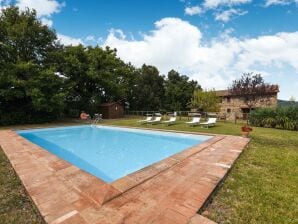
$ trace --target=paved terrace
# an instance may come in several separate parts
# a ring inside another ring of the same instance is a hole
[[[29,194],[47,223],[60,224],[90,223],[94,224],[127,223],[147,223],[196,224],[200,223],[207,224],[215,223],[198,214],[198,210],[205,204],[216,187],[225,176],[232,165],[248,143],[248,139],[234,136],[216,136],[205,142],[168,158],[109,184],[85,172],[21,137],[13,131],[0,131],[0,144]]]

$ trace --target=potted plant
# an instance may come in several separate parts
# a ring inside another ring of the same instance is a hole
[[[244,126],[242,126],[241,129],[242,133],[242,137],[244,137],[248,138],[249,134],[253,129],[250,127],[246,125]]]

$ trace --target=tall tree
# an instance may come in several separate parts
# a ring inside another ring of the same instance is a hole
[[[165,90],[164,105],[165,109],[170,110],[178,110],[176,111],[186,110],[188,104],[191,100],[193,93],[195,89],[201,89],[197,82],[192,80],[190,82],[189,77],[188,77],[184,75],[180,75],[177,71],[172,70],[168,72],[168,74],[167,78],[165,82]]]
[[[140,70],[139,71],[140,74],[136,77],[136,81],[135,92],[136,95],[135,102],[136,109],[141,110],[157,110],[161,109],[164,95],[164,77],[159,75],[159,72],[157,68],[153,66],[148,66],[144,64]]]
[[[243,73],[243,74],[240,79],[234,80],[232,84],[229,88],[229,92],[233,95],[240,96],[243,98],[244,102],[250,111],[257,103],[260,99],[263,99],[265,94],[276,88],[276,86],[265,83],[263,77],[259,74],[247,73]]]
[[[50,64],[45,63],[49,54],[57,49],[56,34],[46,26],[42,25],[40,21],[36,19],[36,12],[32,10],[19,11],[18,7],[11,7],[1,10],[0,17],[0,109],[1,119],[0,123],[5,124],[18,122],[19,123],[49,120],[60,115],[63,109],[63,105],[64,95],[62,85],[62,81],[55,73],[55,68]]]
[[[193,96],[189,105],[192,109],[196,109],[200,111],[209,112],[218,112],[220,107],[219,106],[219,98],[214,90],[207,90],[197,89],[193,92]]]
[[[59,66],[61,74],[65,77],[65,85],[67,88],[67,114],[77,116],[82,110],[92,113],[98,112],[99,106],[102,102],[119,101],[123,103],[127,101],[132,100],[130,87],[134,85],[134,76],[135,70],[133,66],[126,64],[117,57],[115,49],[97,47],[85,47],[81,45],[79,46],[67,46],[64,50],[62,59]]]

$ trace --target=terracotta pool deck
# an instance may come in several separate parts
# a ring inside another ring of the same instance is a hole
[[[217,135],[203,143],[183,151],[170,157],[109,184],[98,178],[87,173],[23,138],[12,130],[0,131],[0,144],[29,194],[47,223],[60,224],[90,223],[94,224],[117,223],[161,223],[182,224],[215,223],[210,220],[198,214],[198,210],[203,207],[218,185],[224,178],[232,165],[244,149],[249,140],[241,137]]]

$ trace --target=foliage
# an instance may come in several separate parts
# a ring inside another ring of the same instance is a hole
[[[139,73],[136,78],[136,85],[134,89],[135,91],[135,107],[139,110],[159,110],[161,107],[163,102],[164,96],[164,77],[159,75],[159,72],[157,68],[153,66],[148,66],[144,64],[140,70],[139,69]]]
[[[292,101],[282,100],[278,100],[278,106],[282,107],[297,106],[298,108],[298,102],[296,101]]]
[[[9,7],[1,10],[0,21],[0,125],[10,124],[31,123],[50,121],[62,116],[78,116],[82,110],[92,114],[98,112],[99,106],[102,102],[117,101],[129,106],[130,110],[185,110],[194,89],[199,87],[197,83],[173,70],[168,73],[167,79],[161,75],[156,67],[149,65],[144,65],[140,68],[136,68],[129,63],[125,63],[118,57],[116,49],[87,46],[62,46],[57,39],[55,31],[44,25],[37,19],[35,10],[20,11],[17,7]]]
[[[56,34],[46,26],[42,25],[36,18],[36,12],[28,10],[20,12],[16,7],[4,9],[0,15],[0,37],[1,41],[0,48],[0,124],[22,123],[29,122],[40,122],[50,120],[59,117],[63,110],[63,105],[64,93],[62,85],[62,81],[55,73],[55,68],[46,62],[50,54],[58,47],[56,41]]]
[[[30,224],[34,223],[36,224],[40,223],[41,224],[45,223],[42,217],[35,206],[32,202],[27,194],[25,189],[6,156],[0,146],[0,199],[0,223],[15,223]]]
[[[297,148],[298,142],[298,136],[296,132],[267,128],[255,128],[251,134],[251,140],[249,145],[236,162],[224,183],[212,200],[206,209],[207,211],[202,213],[217,223],[227,224],[230,223],[246,224],[251,223],[292,224],[297,223],[297,215],[298,207],[297,198],[298,190],[297,186],[298,178],[297,174],[298,170],[298,152]]]
[[[234,80],[232,85],[229,88],[229,92],[234,95],[242,96],[244,100],[244,102],[250,110],[251,110],[260,99],[264,99],[264,95],[269,91],[276,88],[276,86],[267,84],[264,81],[263,77],[259,74],[248,73],[244,73],[240,79],[236,80]]]
[[[252,138],[249,145],[233,166],[226,179],[213,197],[211,202],[207,207],[203,215],[207,215],[211,219],[219,223],[270,223],[274,224],[287,223],[297,223],[297,211],[298,207],[297,198],[297,184],[298,178],[297,174],[298,154],[297,150],[298,140],[298,136],[296,132],[267,128],[256,127],[251,135]],[[19,179],[13,171],[13,169],[0,148],[0,165],[1,169],[0,176],[0,197],[5,200],[0,200],[0,208],[3,208],[0,213],[0,223],[37,223],[43,220],[35,218],[37,213],[33,209],[28,196],[25,195],[19,196],[24,190]],[[188,127],[185,123],[188,119],[182,117],[182,120],[178,119],[177,125],[167,126],[158,123],[155,127],[159,129],[219,134],[240,135],[240,128],[242,124],[235,124],[231,122],[218,122],[216,126],[208,129]],[[137,121],[141,118],[132,119],[106,120],[105,124],[129,126],[134,127],[140,126]],[[70,125],[71,123],[54,123],[50,125],[41,125],[44,127],[48,127],[60,125]],[[38,127],[35,125],[22,125],[17,128],[33,128]],[[77,125],[77,122],[71,124]]]
[[[193,93],[193,96],[190,103],[190,107],[194,109],[196,109],[207,112],[215,112],[219,111],[219,98],[214,90],[208,90],[210,91],[200,89],[196,89]]]
[[[192,97],[193,93],[195,89],[201,89],[197,82],[192,80],[190,82],[188,77],[184,75],[180,75],[177,71],[171,70],[168,74],[167,78],[165,82],[165,94],[164,105],[163,105],[165,109],[170,110],[183,111],[187,109],[188,104],[190,101]]]
[[[255,126],[266,127],[277,128],[289,130],[298,130],[298,107],[292,106],[288,107],[279,107],[275,109],[276,108],[260,108],[255,110],[251,112],[249,120],[251,124]]]
[[[233,166],[223,184],[213,196],[211,202],[207,207],[203,215],[219,223],[269,223],[280,224],[297,223],[297,215],[298,207],[297,198],[298,190],[297,186],[298,178],[298,152],[297,148],[298,142],[298,136],[296,132],[269,128],[255,127],[251,133],[251,139],[247,149],[243,151],[239,158]],[[199,127],[195,128],[186,126],[187,117],[182,117],[175,125],[167,126],[160,124],[154,125],[155,129],[171,130],[229,135],[241,135],[241,128],[245,123],[235,124],[229,121],[221,122],[217,122],[216,126],[208,129]],[[134,119],[122,119],[105,121],[105,124],[110,125],[137,127],[141,125],[137,122],[140,118]]]
[[[59,71],[65,80],[64,83],[67,90],[66,102],[67,114],[77,116],[83,110],[93,113],[97,111],[101,102],[116,101],[123,101],[129,99],[129,86],[134,78],[135,70],[131,65],[127,65],[116,56],[116,50],[108,48],[103,49],[99,47],[85,47],[81,45],[79,46],[67,46],[62,51],[62,57],[58,65]]]

